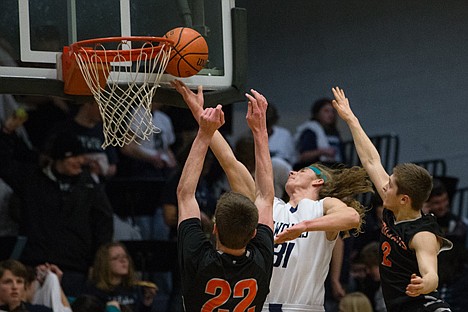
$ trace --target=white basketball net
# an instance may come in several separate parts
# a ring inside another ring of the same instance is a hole
[[[103,121],[103,130],[105,139],[102,147],[113,146],[123,146],[133,141],[148,140],[152,134],[161,131],[152,123],[152,101],[171,54],[171,46],[161,41],[162,49],[150,49],[155,43],[147,42],[139,49],[131,50],[130,42],[123,40],[118,44],[118,48],[112,53],[107,53],[105,47],[101,44],[96,44],[93,50],[81,48],[79,52],[75,52],[76,61],[95,100],[98,104]],[[107,80],[105,89],[99,85],[99,73],[103,72]],[[125,52],[130,53],[130,57],[126,58],[118,52],[114,57],[115,51],[123,51],[130,50]],[[133,57],[136,57],[136,61],[127,61]],[[96,49],[100,49],[100,54],[96,53]]]

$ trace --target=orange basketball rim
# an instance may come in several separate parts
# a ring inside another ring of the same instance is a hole
[[[128,37],[114,37],[98,38],[79,41],[64,47],[62,57],[62,71],[64,83],[64,93],[74,95],[94,95],[83,76],[82,69],[78,66],[77,57],[79,57],[85,62],[94,63],[97,69],[97,75],[93,75],[94,83],[104,88],[111,69],[110,62],[137,62],[143,59],[149,60],[158,58],[162,49],[166,49],[174,45],[173,40],[161,37],[141,36],[130,36]],[[139,43],[140,47],[132,48],[132,43]],[[106,44],[114,44],[114,48],[106,48]]]

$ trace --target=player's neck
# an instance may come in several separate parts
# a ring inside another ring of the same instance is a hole
[[[240,256],[244,255],[246,250],[245,247],[241,249],[232,249],[222,245],[218,240],[216,248],[217,250],[230,255],[236,256]]]
[[[296,189],[290,196],[289,203],[292,207],[296,207],[301,200],[305,198],[313,200],[318,200],[319,198],[318,193],[319,192],[314,189]]]
[[[406,207],[401,207],[401,208],[394,212],[395,219],[396,221],[400,221],[416,219],[420,217],[421,217],[421,211],[419,210],[415,210],[412,208],[408,206],[407,207],[405,206]]]

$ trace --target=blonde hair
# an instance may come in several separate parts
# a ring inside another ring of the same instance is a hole
[[[339,312],[373,312],[373,308],[369,299],[364,293],[360,292],[353,292],[347,294],[340,300],[339,305]]]
[[[338,198],[350,207],[354,208],[360,214],[360,221],[359,225],[356,229],[356,235],[362,232],[361,228],[364,221],[363,219],[367,210],[356,198],[359,194],[370,193],[374,193],[373,186],[364,168],[358,166],[354,166],[350,168],[341,165],[331,168],[321,164],[317,163],[312,165],[321,171],[320,175],[325,181],[319,192],[319,198],[332,197]],[[345,237],[349,236],[349,231],[345,231]]]

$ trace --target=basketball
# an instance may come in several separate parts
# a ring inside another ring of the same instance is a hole
[[[206,65],[208,58],[208,46],[202,35],[193,29],[185,27],[178,27],[167,32],[164,37],[172,40],[174,43],[171,54],[166,70],[167,73],[177,77],[189,77],[195,75]]]

